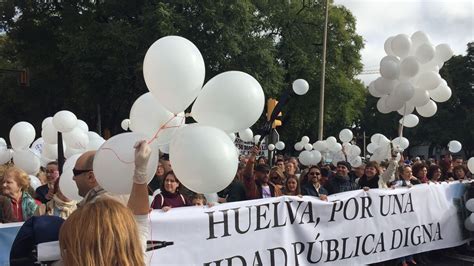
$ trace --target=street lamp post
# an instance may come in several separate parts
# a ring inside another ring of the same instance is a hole
[[[324,101],[325,95],[324,97],[325,89],[325,78],[326,56],[327,37],[328,19],[328,1],[330,0],[326,0],[325,3],[325,22],[323,40],[323,46],[322,67],[321,78],[320,99],[320,103],[319,124],[319,135],[318,133],[319,140],[323,140],[324,110]]]

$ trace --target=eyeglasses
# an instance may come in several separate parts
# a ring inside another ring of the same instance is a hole
[[[81,174],[93,171],[92,169],[83,170],[79,170],[74,168],[73,170],[72,168],[73,174],[73,176],[77,176]]]

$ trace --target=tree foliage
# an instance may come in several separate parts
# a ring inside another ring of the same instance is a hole
[[[306,134],[315,139],[317,134],[324,12],[323,2],[307,1],[271,1],[265,0],[195,1],[189,0],[149,1],[145,0],[133,1],[122,0],[112,1],[21,1],[7,0],[2,2],[0,26],[5,33],[0,44],[0,64],[29,69],[31,79],[29,88],[19,89],[12,78],[2,74],[0,92],[3,96],[0,105],[4,114],[1,125],[0,134],[5,137],[12,125],[21,120],[32,122],[39,132],[42,119],[62,109],[71,110],[88,123],[93,131],[101,116],[102,128],[109,128],[114,134],[120,131],[120,121],[128,116],[129,109],[136,98],[147,90],[142,76],[142,62],[147,49],[155,40],[167,35],[180,35],[192,41],[200,49],[206,64],[206,81],[223,71],[238,70],[249,73],[261,83],[267,97],[277,97],[285,90],[290,89],[292,81],[299,78],[306,79],[310,84],[310,91],[304,97],[295,97],[284,110],[285,118],[281,130],[285,141],[291,143]],[[356,21],[347,8],[330,4],[326,80],[325,123],[327,135],[336,133],[343,127],[350,125],[361,117],[365,102],[364,89],[361,82],[354,78],[362,69],[359,52],[363,45],[362,37],[355,33]],[[260,123],[265,119],[263,114]]]

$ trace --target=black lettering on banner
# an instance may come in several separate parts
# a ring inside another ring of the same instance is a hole
[[[295,264],[297,266],[299,265],[298,255],[301,255],[303,252],[305,248],[305,247],[304,243],[300,242],[294,242],[293,244],[292,242],[295,258],[294,256]],[[299,251],[297,251],[297,245],[299,245]]]
[[[338,201],[334,201],[333,203],[333,207],[330,220],[327,222],[329,222],[336,221],[334,220],[335,214],[335,213],[341,211],[343,207],[343,202],[339,200]]]
[[[391,249],[389,250],[399,249],[403,242],[403,233],[401,229],[395,229],[393,230],[392,231],[392,242]],[[399,241],[397,246],[395,248],[395,243],[396,235],[400,236],[399,237]]]
[[[367,218],[365,213],[367,212],[367,216],[369,217],[373,217],[373,216],[369,209],[372,203],[372,199],[370,197],[366,196],[362,197],[361,196],[362,202],[362,214],[361,219]]]
[[[431,242],[432,240],[432,223],[430,223],[429,226],[429,231],[426,225],[424,225],[422,226],[424,234],[423,232],[423,235],[425,236],[426,234]],[[423,243],[421,244],[425,244],[426,242],[426,237],[424,237],[423,238]]]
[[[322,260],[323,254],[323,246],[324,240],[320,240],[322,241],[319,241],[320,245],[320,255],[319,259],[315,260],[314,261],[312,257],[313,251],[313,247],[315,243],[316,242],[308,242],[309,245],[308,250],[307,256],[307,260],[309,263],[313,263],[313,264],[317,263]],[[315,251],[317,251],[316,248]]]
[[[359,256],[359,252],[360,240],[362,236],[360,235],[358,236],[356,236],[356,246],[355,253],[353,257],[357,257]]]
[[[308,217],[308,221],[305,223],[315,223],[313,215],[312,203],[311,202],[307,202],[307,204],[301,216],[300,223],[298,224],[304,224],[303,219],[306,214]]]
[[[343,215],[346,220],[353,220],[357,217],[359,210],[359,205],[356,198],[354,197],[348,199],[344,206],[344,210]],[[347,213],[348,211],[347,209],[352,199],[354,202],[354,208],[350,208],[352,211],[352,209],[356,211],[354,211],[354,216],[351,218],[347,217]]]
[[[234,259],[239,259],[242,264],[237,264],[240,266],[240,265],[242,266],[246,266],[247,264],[245,258],[239,255],[235,256],[225,259],[227,260],[227,264],[228,266],[232,266],[233,264]]]
[[[396,208],[395,207],[395,202],[398,209],[398,213],[403,213],[402,212],[402,206],[403,198],[405,194],[401,194],[401,198],[402,198],[400,202],[400,200],[398,196],[399,195],[390,195],[394,197],[391,198],[394,198],[394,206],[392,210],[392,215],[398,214],[397,213],[396,211],[395,213]]]
[[[334,261],[338,259],[339,255],[338,246],[338,241],[335,239],[328,239],[330,240],[326,240],[327,246],[327,257],[326,262]],[[331,258],[331,254],[334,252],[335,253],[334,256],[335,254],[334,258]],[[334,243],[334,247],[332,249],[332,243]]]
[[[385,200],[387,197],[386,195],[379,195],[380,201],[380,214],[383,216],[387,216],[389,214],[390,210],[390,195],[388,195],[388,197],[387,211],[385,214],[384,209],[385,208],[383,208]]]
[[[254,257],[254,259],[252,265],[256,265],[263,266],[263,265],[260,255],[258,251],[256,251]]]
[[[243,231],[240,227],[240,209],[242,208],[237,208],[231,209],[234,211],[235,217],[235,229],[237,233],[242,234],[246,233],[250,230],[252,217],[251,212],[251,206],[247,206],[248,212],[248,225],[247,229],[243,229]]]
[[[290,223],[293,224],[296,219],[296,218],[298,211],[298,210],[303,202],[304,201],[298,201],[298,204],[295,212],[293,212],[292,204],[290,204],[294,201],[286,201],[287,210],[289,215]]]
[[[415,237],[414,235],[417,228],[419,233],[420,229],[420,226],[416,226],[412,229],[410,237],[411,243],[412,245],[416,246],[420,244],[421,242],[421,235],[417,235],[418,240],[415,244]]]
[[[441,235],[441,227],[439,222],[438,221],[437,226],[433,239],[436,240],[441,240],[443,239]],[[436,239],[436,236],[438,236],[438,239]]]
[[[405,242],[404,247],[408,247],[408,233],[410,228],[408,227],[406,227],[405,230],[405,235],[404,233],[405,238]]]
[[[363,241],[362,244],[362,252],[364,255],[368,255],[373,251],[373,247],[370,251],[366,251],[366,242],[369,237],[370,236],[371,236],[373,241],[372,242],[375,240],[375,236],[374,234],[370,234],[366,236],[365,236]]]
[[[281,247],[277,247],[275,248],[268,249],[269,253],[270,251],[270,265],[275,266],[276,264],[277,266],[276,261],[278,262],[278,265],[284,265],[286,266],[288,264],[288,260],[287,253],[285,249]],[[275,251],[278,250],[282,252],[284,257],[284,260],[283,260],[280,258],[281,259],[275,260]],[[284,264],[283,262],[284,261]]]
[[[220,266],[222,261],[222,259],[217,261],[205,263],[204,262],[203,266],[212,266],[212,263],[215,263],[215,266]]]
[[[377,253],[377,249],[380,245],[381,246],[381,250],[378,252],[385,252],[385,249],[384,244],[385,244],[384,240],[384,236],[383,231],[380,235],[379,240],[376,245],[374,249],[374,254]]]
[[[342,238],[342,254],[340,259],[342,260],[345,259],[351,258],[352,254],[353,256],[353,251],[351,251],[351,252],[347,257],[346,255],[347,245],[347,241],[349,237],[344,237],[346,238]]]
[[[220,237],[223,237],[230,236],[229,232],[228,223],[228,211],[230,210],[221,210],[220,212],[224,213],[223,214],[223,220],[218,222],[214,221],[214,215],[215,211],[209,212],[205,212],[208,214],[209,220],[209,236],[206,240],[217,238],[215,235],[215,228],[214,226],[218,224],[223,224],[224,226],[224,234]]]
[[[256,229],[253,231],[256,231],[260,230],[267,229],[270,227],[270,222],[269,222],[263,227],[261,227],[261,220],[262,216],[265,220],[266,218],[266,211],[269,210],[269,205],[267,202],[266,204],[256,205]],[[263,210],[262,207],[266,207],[267,209],[268,210]]]
[[[406,204],[405,205],[404,213],[410,212],[414,212],[412,200],[411,193],[408,193],[408,199]]]
[[[277,214],[279,214],[277,210],[278,206],[281,203],[279,202],[275,202],[273,203],[274,209],[273,207],[274,211],[274,220],[275,220],[274,224],[272,228],[278,227],[282,227],[286,225],[286,217],[283,224],[279,224],[279,216],[281,216]]]

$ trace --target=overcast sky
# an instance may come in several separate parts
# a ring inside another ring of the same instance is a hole
[[[365,48],[361,51],[364,68],[370,70],[378,69],[380,61],[385,54],[383,46],[385,41],[388,37],[403,33],[407,34],[411,36],[415,31],[422,30],[430,36],[432,42],[435,46],[442,43],[446,43],[450,45],[453,50],[455,55],[466,54],[467,43],[474,40],[474,0],[357,0],[334,0],[336,5],[343,5],[350,10],[357,20],[357,32],[363,37],[365,44]],[[362,75],[360,77],[367,85],[379,75]]]

